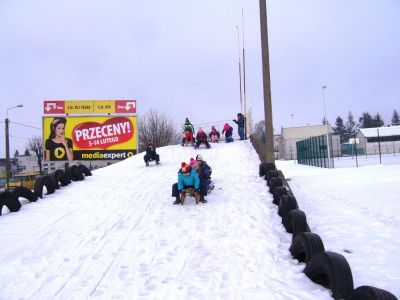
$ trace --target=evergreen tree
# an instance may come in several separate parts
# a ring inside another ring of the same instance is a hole
[[[374,127],[380,127],[384,126],[384,121],[379,113],[378,113],[374,116],[373,121]]]
[[[391,121],[391,125],[395,126],[400,125],[400,118],[398,112],[395,110],[394,109]]]
[[[362,128],[371,128],[376,127],[372,117],[369,112],[363,112],[361,117],[359,119],[361,129]]]
[[[24,154],[24,156],[30,156],[30,152],[29,152],[28,148],[26,148]]]
[[[325,117],[323,117],[322,122],[323,125],[326,125],[327,121],[326,121]],[[329,125],[329,122],[328,123]]]
[[[19,152],[17,149],[14,154],[14,158],[19,156]]]
[[[339,115],[336,119],[335,125],[337,126],[333,127],[334,134],[339,135],[340,137],[340,143],[343,143],[345,139],[346,132],[346,128],[343,120]]]
[[[351,138],[353,137],[355,132],[357,129],[357,125],[354,120],[354,118],[351,112],[352,111],[349,111],[347,120],[345,126],[346,127],[344,137],[344,142],[346,142]]]

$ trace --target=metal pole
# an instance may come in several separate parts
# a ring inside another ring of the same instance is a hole
[[[292,145],[293,157],[294,161],[296,158],[294,144],[295,146],[294,141],[294,133],[293,124],[293,120],[294,114],[291,114],[291,127],[292,131],[291,129],[292,133]]]
[[[9,168],[10,164],[9,145],[9,121],[8,116],[7,117],[5,120],[5,137],[6,155],[6,164],[5,168],[6,174],[6,189],[10,188],[9,187]],[[8,115],[8,111],[7,110],[7,115]]]
[[[326,130],[327,149],[328,164],[328,168],[330,168],[331,165],[330,160],[330,150],[329,135],[328,126],[328,122],[326,114],[326,110],[325,95],[324,91],[327,86],[328,85],[324,85],[322,88],[323,103],[324,109],[324,114]]]
[[[238,50],[238,56],[239,74],[239,79],[240,97],[240,110],[243,115],[243,108],[242,91],[242,76],[241,67],[240,50],[240,43],[239,32],[239,28],[240,27],[236,26],[237,32]]]
[[[244,40],[245,42],[244,33],[244,24],[243,7],[242,10],[242,34],[243,52],[243,91],[244,109],[245,124],[244,131],[245,139],[247,139],[247,106],[246,87],[246,82],[245,63],[245,53]]]
[[[377,127],[378,140],[379,154],[380,164],[382,164],[381,159],[381,152],[380,137],[379,130]]]
[[[269,51],[268,46],[267,14],[266,0],[259,0],[260,12],[261,45],[262,55],[263,84],[264,100],[265,129],[266,139],[266,154],[265,158],[267,163],[275,163],[274,152],[274,146],[272,110],[271,90],[270,77]]]

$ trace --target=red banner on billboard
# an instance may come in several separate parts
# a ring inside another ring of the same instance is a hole
[[[65,114],[65,101],[61,101],[45,100],[44,103],[44,114]]]
[[[136,100],[115,100],[115,113],[136,113]]]

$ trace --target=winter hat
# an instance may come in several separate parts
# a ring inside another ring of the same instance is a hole
[[[203,132],[203,128],[201,127],[199,127],[198,130],[198,132]]]
[[[188,118],[186,118],[185,121],[185,123],[190,123]]]
[[[181,164],[181,168],[182,172],[188,172],[190,167],[187,163],[183,162]]]
[[[203,159],[201,155],[202,154],[198,154],[196,157],[196,161],[203,161]]]
[[[230,126],[226,123],[225,123],[223,128],[225,132],[229,127]]]
[[[190,158],[190,163],[189,164],[191,167],[196,164],[196,160],[194,158]]]
[[[151,141],[149,141],[148,144],[148,146],[153,146],[153,142]]]

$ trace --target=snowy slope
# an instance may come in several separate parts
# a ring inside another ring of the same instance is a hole
[[[114,165],[93,172],[93,176],[64,188],[33,203],[24,205],[20,212],[5,215],[0,218],[0,256],[1,260],[0,277],[0,299],[244,299],[330,299],[329,291],[311,282],[302,272],[304,266],[291,259],[288,250],[292,236],[285,233],[263,179],[258,176],[259,159],[248,141],[215,145],[210,149],[196,150],[173,146],[158,149],[162,165],[145,167],[141,154]],[[200,152],[212,167],[216,188],[207,198],[208,204],[195,205],[190,199],[184,206],[172,206],[171,186],[176,180],[176,173],[182,161],[187,161]]]

